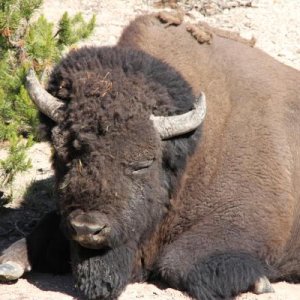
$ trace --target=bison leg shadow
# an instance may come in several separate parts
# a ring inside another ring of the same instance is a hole
[[[60,228],[60,217],[55,210],[47,214],[40,222],[33,232],[26,237],[14,243],[1,254],[0,261],[1,265],[0,270],[0,276],[2,280],[7,281],[13,279],[17,279],[22,276],[24,272],[32,270],[39,272],[44,272],[58,274],[64,274],[71,271],[69,241],[64,236]]]
[[[60,217],[56,211],[54,211],[47,214],[31,234],[26,238],[29,262],[30,262],[32,267],[35,271],[59,274],[64,274],[71,271],[70,260],[70,249],[69,242],[64,235],[60,228]]]
[[[210,300],[232,299],[239,294],[244,292],[251,291],[258,294],[272,292],[274,292],[266,276],[271,272],[258,259],[247,253],[235,253],[227,252],[214,254],[198,260],[192,265],[182,267],[182,260],[177,260],[173,250],[171,255],[165,254],[157,266],[158,272],[158,276],[169,285],[174,288],[182,290],[195,299]]]

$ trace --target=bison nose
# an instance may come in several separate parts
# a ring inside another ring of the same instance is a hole
[[[70,220],[70,224],[74,232],[77,236],[96,235],[100,234],[107,226],[106,224],[102,224],[98,222],[89,216],[85,214],[81,214]]]
[[[67,221],[69,230],[70,238],[78,243],[82,246],[87,248],[96,249],[101,249],[110,246],[111,228],[109,225],[110,223],[108,216],[97,211],[84,212],[84,211],[78,209],[71,212],[69,216]]]

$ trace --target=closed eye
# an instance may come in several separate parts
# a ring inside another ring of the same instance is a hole
[[[154,159],[150,160],[146,160],[142,161],[134,162],[130,164],[130,168],[132,169],[132,174],[141,174],[149,168],[152,164],[154,160]]]

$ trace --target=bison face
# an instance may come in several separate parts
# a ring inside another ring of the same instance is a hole
[[[201,97],[195,101],[191,88],[174,69],[144,53],[128,49],[110,48],[92,48],[73,52],[58,65],[51,77],[48,89],[52,95],[48,95],[41,91],[42,97],[37,97],[38,87],[34,88],[31,96],[39,107],[41,111],[55,122],[51,138],[55,149],[54,156],[54,167],[56,174],[59,199],[59,206],[63,219],[63,227],[69,237],[84,247],[97,249],[114,248],[128,242],[139,243],[148,236],[166,213],[170,198],[175,189],[186,161],[186,157],[192,152],[198,140],[199,127],[205,115],[205,98]],[[27,83],[34,85],[38,84],[33,75],[29,74]]]
[[[73,128],[72,133],[72,150],[67,152],[72,153],[67,162],[61,160],[66,152],[57,151],[55,162],[58,169],[64,168],[64,173],[58,185],[59,195],[59,205],[65,220],[64,224],[70,237],[85,247],[98,249],[106,247],[113,248],[133,239],[137,242],[158,222],[166,211],[166,207],[168,203],[168,192],[165,180],[166,175],[163,171],[162,151],[163,143],[153,127],[152,122],[148,119],[129,121],[124,128],[120,126],[108,127],[104,135],[99,136],[90,132],[86,134]]]

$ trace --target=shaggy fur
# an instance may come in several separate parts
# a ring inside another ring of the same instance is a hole
[[[258,277],[269,274],[267,267],[264,267],[260,261],[246,253],[236,253],[224,253],[217,255],[212,255],[209,257],[202,259],[202,261],[196,264],[181,284],[183,289],[189,292],[190,295],[197,299],[230,299],[242,292],[246,292],[253,287]]]
[[[167,115],[180,114],[190,110],[193,106],[194,96],[190,87],[174,69],[158,60],[142,52],[130,49],[104,48],[84,48],[73,52],[58,65],[51,76],[48,88],[49,92],[68,103],[65,120],[59,124],[59,128],[55,128],[55,133],[52,138],[54,144],[57,149],[54,161],[57,178],[65,176],[67,163],[78,156],[82,159],[86,152],[91,152],[99,148],[98,141],[93,140],[92,133],[99,137],[107,134],[107,129],[117,131],[139,113],[140,118],[144,117],[148,119],[151,113],[158,115]],[[171,185],[171,176],[184,168],[186,156],[192,154],[199,136],[200,130],[197,135],[187,134],[167,143],[167,148],[164,154],[163,163],[172,168],[167,168],[167,172],[172,169],[172,174],[166,178],[168,185]],[[54,124],[46,117],[42,117],[49,133]],[[87,189],[99,188],[92,183]]]
[[[80,291],[86,299],[114,300],[129,282],[157,278],[199,300],[229,299],[244,291],[251,291],[257,282],[266,275],[270,280],[300,278],[300,234],[299,187],[300,167],[300,98],[299,93],[300,73],[282,64],[260,51],[235,38],[231,38],[207,28],[210,38],[209,43],[200,44],[188,31],[185,24],[165,27],[155,16],[142,16],[133,21],[124,31],[116,47],[86,48],[72,52],[57,66],[52,75],[48,90],[67,104],[63,120],[56,125],[43,118],[55,151],[53,163],[56,174],[62,229],[72,241],[72,232],[68,223],[70,218],[83,213],[94,218],[100,224],[107,220],[108,233],[103,244],[97,244],[97,250],[92,250],[71,241],[71,261],[73,273]],[[170,116],[191,110],[195,97],[203,90],[207,96],[208,108],[204,125],[193,132],[165,141],[161,140],[149,118],[150,114]],[[57,226],[43,226],[28,238],[29,247],[36,239],[46,246],[45,238],[61,235]],[[13,245],[5,257],[15,257]]]
[[[263,266],[261,262],[256,258],[246,253],[237,253],[232,252],[228,253],[214,253],[207,257],[204,257],[193,265],[189,272],[180,274],[179,268],[173,269],[169,265],[162,266],[161,262],[159,273],[162,279],[166,281],[170,285],[175,288],[179,288],[184,291],[187,291],[190,295],[196,299],[209,299],[213,300],[226,299],[231,299],[236,295],[242,292],[245,292],[252,288],[257,278],[267,274],[271,276],[271,271],[268,266]]]
[[[131,247],[127,245],[108,250],[94,250],[86,249],[75,244],[71,246],[73,254],[72,256],[73,272],[78,288],[84,297],[91,299],[117,299],[117,298],[131,279],[132,269],[132,261],[134,260],[135,252],[135,246]]]
[[[73,273],[77,279],[79,288],[90,298],[101,297],[109,299],[120,293],[127,283],[131,273],[135,266],[134,260],[140,244],[151,235],[157,223],[160,223],[167,210],[171,195],[175,193],[181,173],[185,166],[187,157],[192,154],[199,139],[200,129],[177,138],[162,142],[153,128],[149,119],[151,114],[160,115],[181,114],[193,108],[194,96],[191,88],[175,70],[166,64],[140,51],[115,47],[111,48],[84,48],[69,54],[55,69],[50,79],[48,91],[67,103],[64,120],[52,130],[52,141],[55,148],[54,161],[59,197],[59,205],[63,220],[63,226],[68,234],[67,216],[76,209],[87,211],[101,211],[112,221],[110,225],[111,231],[104,246],[113,249],[95,259],[95,263],[89,263],[93,258],[82,260],[84,249],[79,250],[81,254],[73,254],[79,259],[72,259]],[[135,162],[150,160],[155,160],[148,174],[132,177]],[[102,269],[110,276],[110,294],[107,288],[95,285],[101,275]],[[123,244],[127,245],[123,251],[117,250],[118,255],[114,254],[116,248],[124,248]],[[52,125],[44,118],[49,131]],[[129,263],[125,266],[117,260]],[[120,178],[117,183],[114,178]],[[96,267],[93,272],[90,267]]]

